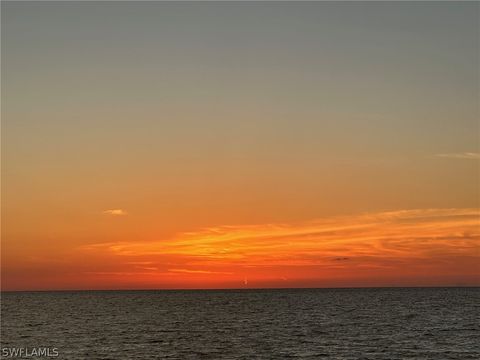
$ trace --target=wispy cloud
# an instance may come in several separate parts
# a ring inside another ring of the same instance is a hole
[[[465,159],[480,159],[480,153],[470,152],[465,152],[461,153],[452,153],[438,154],[435,156],[440,157],[446,158]]]
[[[289,278],[310,278],[342,276],[358,276],[362,273],[377,274],[372,276],[396,276],[410,272],[413,277],[418,272],[425,274],[458,273],[475,271],[480,252],[480,211],[476,209],[419,209],[365,214],[321,219],[302,223],[231,226],[222,226],[179,234],[173,238],[150,242],[139,241],[100,243],[82,247],[83,251],[93,251],[97,254],[139,262],[154,262],[162,273],[183,273],[187,276],[198,274],[233,274],[239,276],[246,273],[252,279],[256,276],[282,276],[289,273]],[[154,276],[161,276],[159,271]]]
[[[232,272],[226,272],[212,271],[206,270],[186,269],[168,269],[169,272],[178,273],[197,274],[232,274]]]
[[[129,214],[124,210],[122,209],[108,209],[110,210],[105,210],[104,209],[103,214],[115,216],[125,216]]]

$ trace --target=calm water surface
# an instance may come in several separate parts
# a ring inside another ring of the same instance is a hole
[[[57,347],[61,359],[352,359],[480,359],[480,288],[405,288],[401,289],[325,289],[194,291],[101,291],[1,293],[1,347]]]

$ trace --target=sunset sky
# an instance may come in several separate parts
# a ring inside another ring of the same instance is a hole
[[[2,290],[307,287],[480,285],[480,243],[479,2],[470,2],[74,2],[2,2],[2,223],[1,264]]]

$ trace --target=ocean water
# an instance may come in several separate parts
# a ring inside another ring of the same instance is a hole
[[[58,359],[330,359],[480,359],[480,288],[393,288],[389,289],[312,289],[169,291],[102,291],[1,293],[1,340],[2,354],[6,349],[47,347],[58,349]]]

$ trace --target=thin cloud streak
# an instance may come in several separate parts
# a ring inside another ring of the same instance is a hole
[[[103,214],[115,216],[125,216],[129,214],[124,210],[122,209],[108,209],[110,210],[105,210],[104,209]]]
[[[461,153],[454,153],[438,154],[435,156],[440,157],[446,158],[461,159],[471,159],[476,160],[480,159],[480,153],[470,152],[465,152]]]
[[[401,276],[408,273],[412,276],[419,274],[479,273],[478,266],[473,265],[480,261],[480,211],[476,209],[423,209],[419,210],[406,210],[329,218],[294,224],[273,224],[213,227],[193,232],[182,233],[173,238],[155,242],[116,242],[95,244],[82,247],[83,252],[102,253],[106,256],[134,261],[150,261],[162,271],[184,273],[185,278],[191,278],[202,274],[221,277],[238,276],[247,272],[250,279],[268,274],[272,277],[288,274],[291,279],[310,279],[318,277],[354,277],[360,274]]]
[[[225,272],[211,271],[205,270],[185,269],[168,269],[168,272],[178,273],[197,274],[232,274],[232,272]]]

